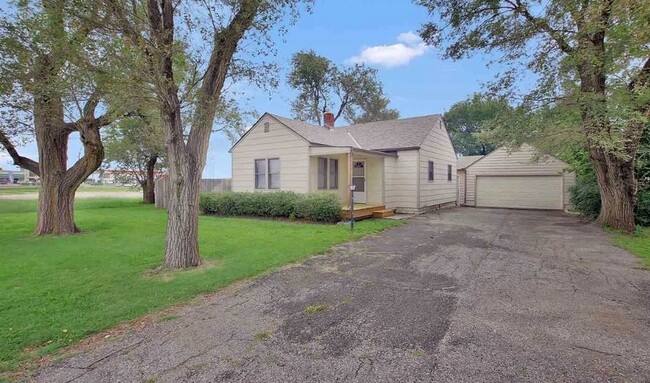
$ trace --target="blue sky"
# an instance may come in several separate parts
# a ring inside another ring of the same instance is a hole
[[[295,95],[284,83],[291,56],[294,52],[311,49],[337,63],[342,65],[354,62],[363,62],[379,70],[379,78],[383,82],[385,92],[391,100],[391,107],[398,109],[402,117],[408,117],[445,112],[453,104],[480,90],[482,83],[490,80],[499,68],[486,68],[487,59],[479,57],[461,61],[442,60],[439,48],[425,46],[412,35],[428,17],[424,9],[415,5],[409,0],[317,0],[312,14],[304,14],[296,24],[290,28],[283,41],[278,40],[276,44],[278,52],[276,61],[284,71],[279,74],[280,86],[272,95],[247,87],[246,96],[251,98],[249,105],[260,114],[266,111],[290,117],[290,103]],[[231,172],[229,149],[231,144],[226,137],[215,133],[211,139],[204,177],[209,178],[229,177]],[[70,162],[77,159],[83,151],[77,137],[72,137],[69,154]],[[21,148],[26,155],[35,156],[36,149],[33,143]],[[12,166],[3,152],[0,156],[0,167],[6,168]],[[0,6],[4,6],[4,1],[0,0]]]

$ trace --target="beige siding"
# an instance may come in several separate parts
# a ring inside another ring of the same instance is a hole
[[[347,154],[336,154],[334,155],[328,155],[314,156],[310,157],[310,174],[309,191],[316,192],[324,192],[337,194],[339,200],[342,204],[346,204],[348,182],[347,177]],[[330,159],[338,159],[338,189],[328,189],[326,190],[318,189],[318,157],[322,157]]]
[[[309,190],[309,145],[305,140],[270,116],[266,116],[256,123],[242,140],[232,149],[232,191],[255,191],[254,174],[254,160],[265,158],[280,158],[280,190],[286,190],[304,193]],[[269,132],[264,132],[264,122],[269,122]]]
[[[457,200],[459,205],[464,205],[465,203],[465,170],[458,170],[457,172],[458,194]]]
[[[571,181],[575,176],[571,174],[562,173],[567,166],[564,162],[552,157],[543,158],[536,162],[534,149],[529,146],[525,145],[518,150],[508,154],[508,149],[502,148],[498,149],[466,168],[465,189],[466,200],[465,203],[469,206],[476,206],[476,182],[477,176],[550,176],[554,175],[558,176],[563,175],[563,189],[564,197],[558,197],[558,199],[563,199],[566,205],[568,199],[566,198]]]
[[[454,149],[444,125],[440,125],[432,128],[424,142],[422,143],[419,156],[419,202],[418,207],[423,208],[456,202],[458,189],[457,184],[456,164],[457,160]],[[434,161],[434,181],[428,181],[428,161]],[[451,180],[448,180],[448,165],[452,165],[451,174]]]
[[[418,157],[419,155],[418,150],[398,151],[398,157],[388,157],[384,159],[385,185],[385,204],[387,208],[395,208],[399,211],[414,211],[418,209]]]

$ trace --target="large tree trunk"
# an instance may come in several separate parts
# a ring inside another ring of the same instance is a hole
[[[171,189],[168,212],[168,223],[166,241],[164,267],[174,269],[191,267],[200,265],[198,233],[199,197],[199,186],[202,170],[202,161],[197,161],[196,157],[191,154],[190,146],[183,141],[182,131],[179,127],[181,123],[179,103],[175,103],[178,107],[175,112],[164,113],[165,128],[168,139],[167,146],[167,156],[170,166],[169,166]]]
[[[67,162],[68,132],[46,125],[37,124],[36,135],[40,161],[40,171],[41,189],[39,195],[39,206],[37,222],[35,231],[37,235],[45,235],[50,234],[63,235],[76,233],[80,231],[74,221],[73,205],[76,188],[72,189],[70,185],[63,182],[66,174]]]
[[[63,180],[67,169],[67,154],[69,133],[64,122],[63,103],[58,95],[46,93],[48,86],[44,86],[45,92],[36,96],[34,100],[34,115],[35,133],[39,156],[39,170],[41,185],[37,223],[35,231],[37,235],[56,234],[72,234],[79,231],[73,220],[73,203],[75,190],[64,184]],[[42,64],[43,82],[48,83],[51,64],[48,56],[43,56],[41,60]]]
[[[142,185],[143,191],[143,204],[155,204],[155,166],[157,162],[157,156],[153,156],[148,159],[146,167],[146,172],[145,179]]]
[[[63,103],[59,94],[54,89],[52,77],[54,72],[51,59],[47,54],[39,58],[41,76],[39,78],[42,92],[34,96],[34,115],[35,133],[39,156],[39,172],[41,185],[37,223],[35,231],[37,235],[45,235],[49,234],[64,235],[80,232],[74,221],[74,198],[76,191],[83,181],[99,167],[104,157],[104,151],[100,136],[98,120],[93,116],[98,100],[93,97],[85,104],[83,117],[75,123],[65,123]],[[68,169],[67,164],[67,155],[69,134],[78,130],[84,149],[84,156]]]
[[[635,231],[635,217],[634,213],[637,187],[634,172],[634,160],[628,161],[623,161],[616,159],[600,150],[596,150],[592,149],[592,162],[597,176],[601,198],[601,211],[597,221],[601,224],[615,228],[624,230],[629,233]]]

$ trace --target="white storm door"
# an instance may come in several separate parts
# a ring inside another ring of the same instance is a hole
[[[352,166],[353,164],[352,175],[352,183],[355,187],[354,193],[354,197],[355,203],[366,203],[366,164],[365,160],[354,160]]]

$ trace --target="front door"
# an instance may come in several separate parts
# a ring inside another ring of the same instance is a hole
[[[355,203],[366,203],[366,164],[365,160],[357,160],[353,162],[352,179],[352,183],[355,187],[354,193],[354,197]]]

